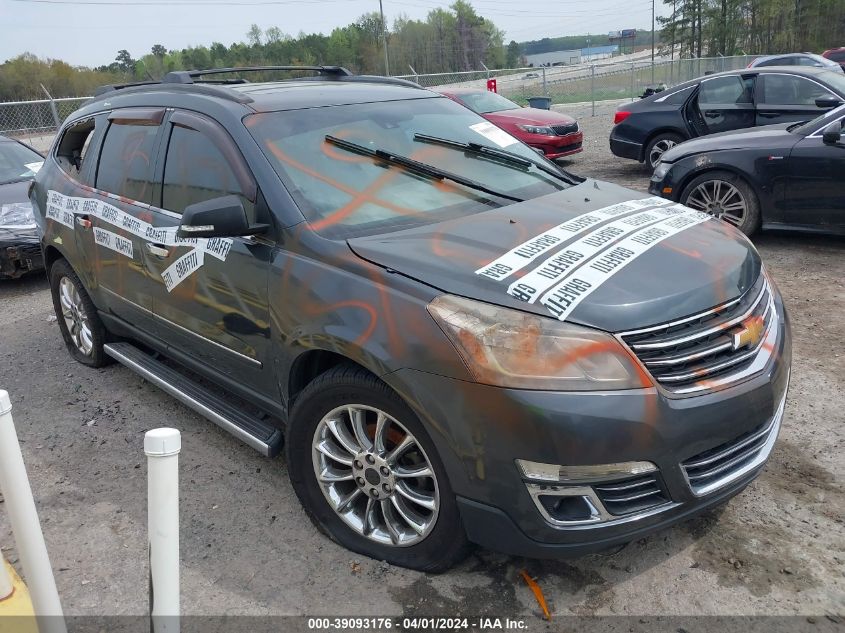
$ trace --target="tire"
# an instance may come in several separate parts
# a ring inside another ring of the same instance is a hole
[[[108,332],[98,315],[97,310],[77,275],[65,259],[59,259],[50,267],[49,278],[53,303],[60,330],[69,352],[74,359],[85,365],[96,368],[110,364],[113,360],[104,353],[103,346],[108,340]]]
[[[465,557],[469,548],[455,499],[439,456],[425,429],[408,405],[381,380],[354,364],[343,364],[329,370],[312,381],[295,400],[286,437],[286,452],[291,482],[306,512],[317,527],[334,541],[355,552],[396,565],[426,572],[442,573]],[[390,453],[400,444],[406,443],[409,434],[415,440],[390,463]],[[417,504],[399,492],[400,488],[429,503],[429,509]],[[367,436],[363,442],[354,434],[353,413],[359,421],[359,429]],[[375,442],[377,423],[383,419],[383,443]],[[426,525],[422,533],[411,529],[411,522],[402,519],[410,515],[419,526]],[[408,477],[409,472],[423,472],[427,465],[434,476]],[[318,474],[348,478],[341,481],[318,480]],[[358,450],[370,442],[369,452]],[[345,506],[340,500],[354,498]]]
[[[647,167],[653,171],[656,167],[659,160],[663,153],[675,145],[682,142],[686,139],[675,133],[664,133],[656,136],[650,140],[646,147],[644,155],[644,161]]]
[[[711,171],[698,176],[688,183],[681,194],[680,202],[689,207],[709,213],[735,226],[749,237],[760,228],[761,218],[759,201],[755,192],[740,176],[728,171]],[[708,197],[716,202],[708,204]]]

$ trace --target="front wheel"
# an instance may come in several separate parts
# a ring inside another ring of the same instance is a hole
[[[695,178],[685,187],[680,199],[681,203],[694,209],[706,212],[735,226],[745,234],[750,236],[760,227],[760,211],[758,199],[752,188],[737,175],[724,171],[713,171],[701,175]]]
[[[286,441],[289,474],[297,495],[314,523],[331,538],[349,549],[370,557],[417,570],[432,572],[444,571],[464,557],[468,545],[454,496],[435,448],[417,417],[403,400],[375,376],[354,365],[341,365],[319,376],[298,397],[293,409]]]

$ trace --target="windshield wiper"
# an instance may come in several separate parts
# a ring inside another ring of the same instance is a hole
[[[526,158],[512,152],[473,142],[463,142],[419,133],[415,133],[414,140],[421,142],[440,145],[464,151],[476,156],[487,157],[501,163],[527,169],[532,166],[549,175],[573,185],[578,183],[568,177],[565,173],[538,162]]]
[[[399,165],[413,172],[433,179],[442,180],[447,179],[467,187],[498,197],[517,202],[523,202],[523,199],[490,188],[476,181],[410,158],[381,149],[374,149],[326,134],[325,141],[348,151],[383,161],[389,164]]]

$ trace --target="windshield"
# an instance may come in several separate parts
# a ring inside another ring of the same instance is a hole
[[[824,127],[845,114],[845,105],[842,105],[827,113],[809,121],[792,125],[788,129],[788,131],[803,135],[808,135]]]
[[[18,142],[10,141],[0,141],[0,184],[33,178],[42,164],[44,160],[39,154]]]
[[[456,95],[464,104],[476,113],[483,114],[500,111],[519,109],[519,105],[496,93],[488,91],[480,91],[476,93],[462,93]]]
[[[412,227],[467,215],[510,204],[511,200],[459,184],[452,180],[427,177],[401,166],[347,150],[325,140],[330,136],[374,150],[382,150],[432,166],[501,193],[523,200],[549,194],[569,186],[565,181],[548,174],[533,165],[545,159],[503,131],[447,98],[424,98],[388,102],[335,106],[255,114],[245,118],[246,125],[288,188],[313,229],[333,238],[344,238]],[[415,135],[427,135],[504,149],[533,163],[530,167],[520,167],[472,155],[454,148],[415,140]]]

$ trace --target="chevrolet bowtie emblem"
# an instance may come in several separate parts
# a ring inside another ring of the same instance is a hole
[[[764,323],[762,318],[758,317],[747,320],[741,325],[742,329],[732,334],[732,345],[734,351],[744,347],[749,347],[753,348],[757,346],[763,335]]]

